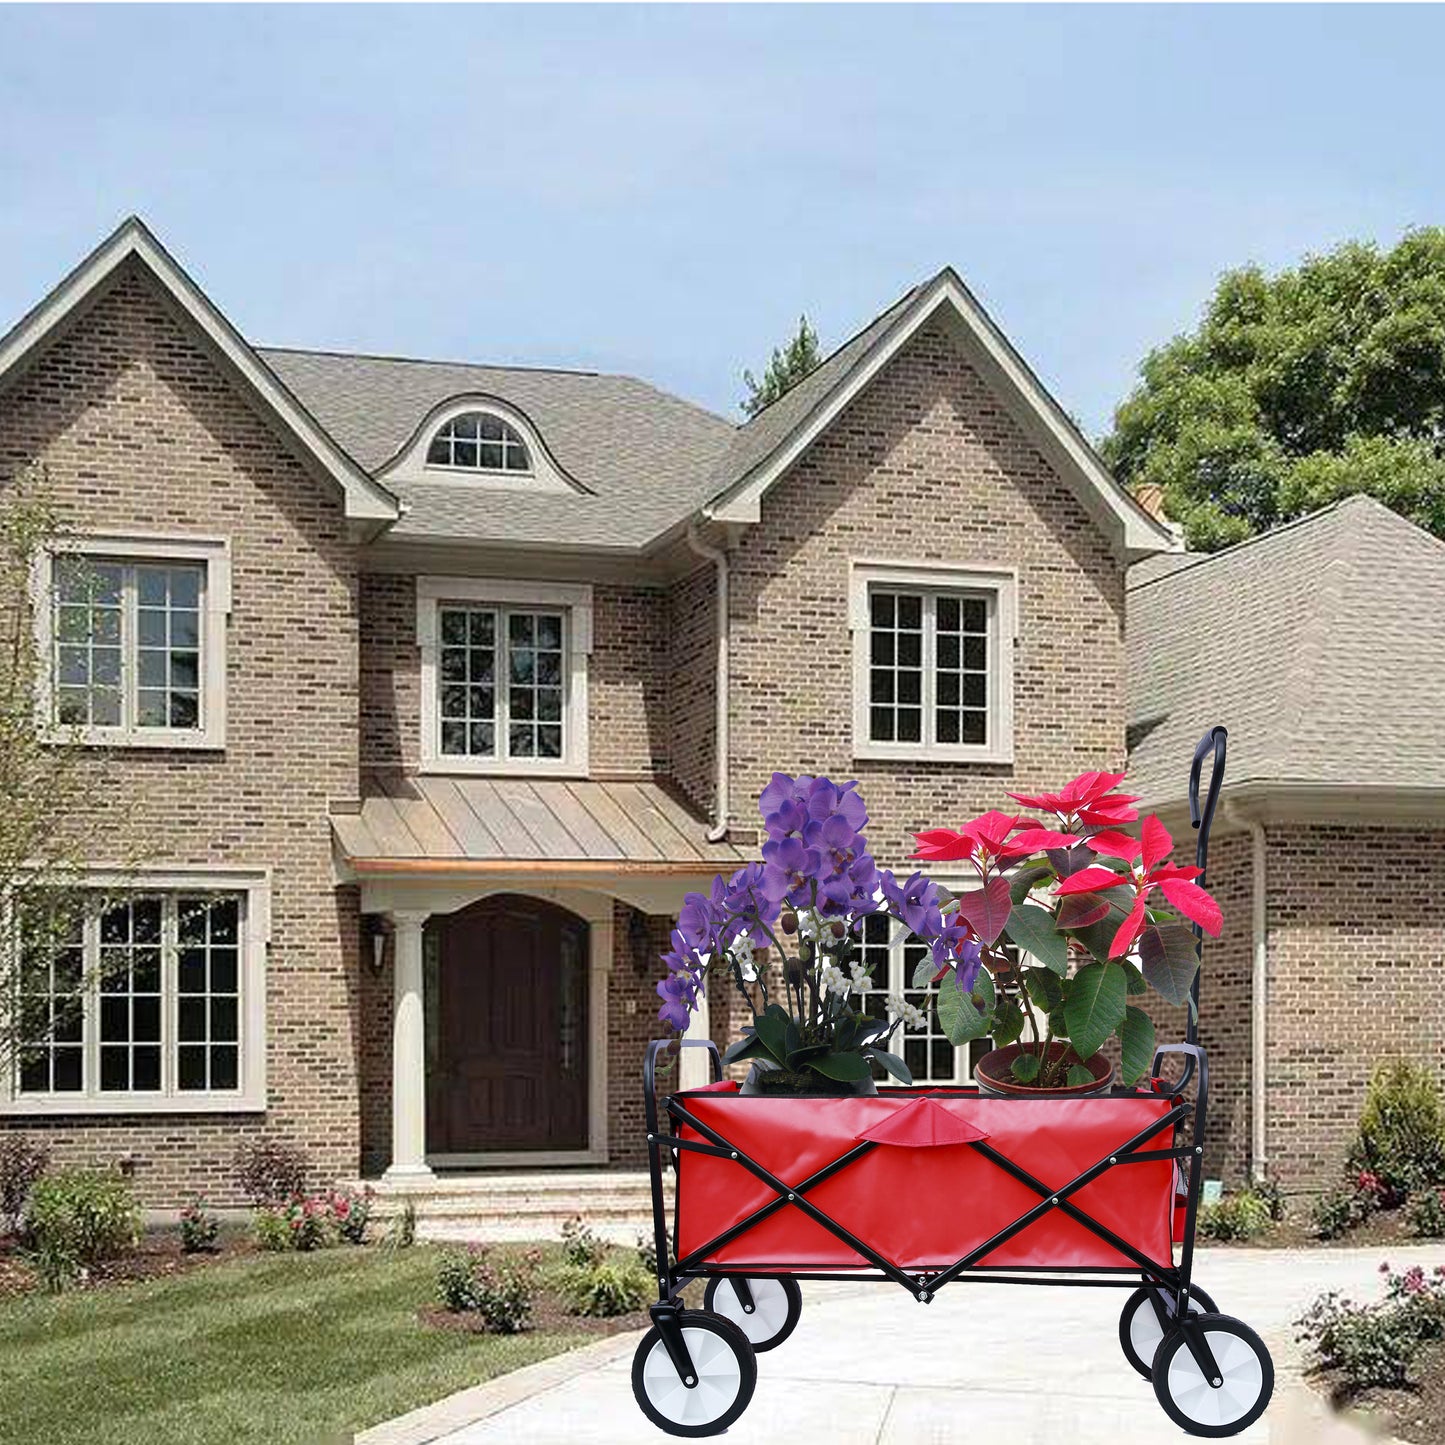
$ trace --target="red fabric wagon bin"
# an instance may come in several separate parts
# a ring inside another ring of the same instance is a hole
[[[1175,1101],[1150,1095],[1035,1100],[991,1097],[970,1089],[928,1094],[886,1091],[874,1098],[757,1098],[706,1088],[677,1095],[679,1104],[738,1151],[790,1186],[799,1184],[850,1151],[865,1137],[890,1137],[806,1192],[810,1203],[902,1270],[947,1268],[1040,1203],[1040,1196],[969,1143],[936,1143],[939,1135],[977,1138],[1049,1187],[1062,1188],[1167,1114]],[[1069,1197],[1082,1212],[1163,1267],[1172,1265],[1174,1161],[1162,1158],[1112,1167]],[[678,1153],[677,1255],[685,1258],[778,1197],[740,1162],[684,1150]],[[793,1270],[868,1268],[868,1262],[802,1210],[784,1206],[705,1257],[699,1267]],[[978,1261],[978,1268],[1137,1269],[1139,1265],[1060,1210],[1050,1210]],[[1170,1125],[1138,1149],[1168,1149],[1174,1144]],[[679,1138],[702,1141],[699,1132],[679,1122]],[[902,1112],[943,1109],[948,1117]]]

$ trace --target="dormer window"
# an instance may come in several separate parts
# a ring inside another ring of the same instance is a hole
[[[469,411],[450,418],[434,435],[427,452],[427,465],[466,471],[520,473],[531,472],[532,466],[527,446],[516,429],[496,414],[479,411]]]

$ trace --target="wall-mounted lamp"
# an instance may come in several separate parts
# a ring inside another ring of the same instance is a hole
[[[371,913],[362,915],[363,931],[363,939],[370,942],[370,965],[373,973],[380,974],[383,970],[387,937],[394,931],[391,921],[385,914]]]
[[[629,950],[631,954],[633,966],[639,976],[645,976],[652,969],[652,935],[646,915],[634,908],[630,913],[628,928]]]

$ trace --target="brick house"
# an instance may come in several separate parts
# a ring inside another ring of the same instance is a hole
[[[62,1158],[124,1158],[147,1202],[232,1201],[231,1162],[238,1141],[266,1134],[302,1143],[320,1177],[378,1176],[422,1186],[439,1170],[531,1165],[635,1165],[641,1157],[639,1058],[655,1027],[657,958],[682,895],[751,852],[756,794],[773,767],[859,777],[875,818],[869,833],[881,864],[902,866],[913,829],[993,807],[1004,787],[1036,788],[1125,756],[1125,579],[1129,565],[1171,546],[1169,534],[1122,491],[951,270],[912,289],[778,402],[741,427],[631,378],[251,347],[139,221],[126,222],[0,341],[0,483],[39,463],[68,525],[36,579],[36,623],[53,672],[45,724],[106,762],[85,829],[98,881],[114,885],[121,827],[147,844],[119,902],[74,940],[76,964],[105,962],[106,989],[72,1007],[60,969],[24,984],[63,1024],[26,1052],[0,1087],[0,1125],[45,1135]],[[927,1033],[906,1043],[921,1082],[964,1078],[970,1060]],[[905,947],[874,941],[880,989],[911,972]]]
[[[1222,905],[1226,931],[1207,951],[1200,1029],[1213,1065],[1211,1169],[1232,1182],[1264,1171],[1288,1192],[1313,1191],[1337,1181],[1375,1062],[1404,1054],[1445,1074],[1445,1017],[1440,992],[1445,976],[1445,730],[1440,715],[1440,680],[1445,677],[1445,544],[1370,498],[1355,496],[1216,555],[1162,554],[1130,569],[1128,598],[1131,782],[1178,836],[1188,830],[1179,760],[1213,721],[1230,728],[1229,758],[1210,858],[1209,885]]]

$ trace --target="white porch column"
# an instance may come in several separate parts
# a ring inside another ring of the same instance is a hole
[[[681,1053],[679,1064],[679,1087],[684,1089],[702,1087],[712,1081],[711,1069],[706,1049],[686,1048]],[[711,1032],[709,995],[704,992],[698,999],[696,1008],[691,1017],[682,1038],[705,1040],[709,1038]],[[714,979],[714,986],[722,986],[727,981],[720,972]]]
[[[423,956],[423,928],[430,914],[423,911],[392,911],[394,959],[394,1000],[392,1094],[392,1158],[384,1177],[390,1180],[424,1180],[433,1177],[426,1160],[425,1038]]]

